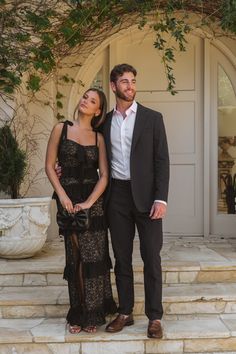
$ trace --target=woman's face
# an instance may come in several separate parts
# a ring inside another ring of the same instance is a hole
[[[79,111],[80,112],[89,116],[97,116],[101,113],[100,104],[100,99],[98,93],[94,91],[86,91],[80,100],[78,109]]]

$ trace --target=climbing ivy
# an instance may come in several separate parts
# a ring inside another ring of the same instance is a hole
[[[233,37],[236,35],[236,0],[120,0],[84,0],[33,0],[29,1],[15,0],[0,0],[0,96],[12,94],[21,85],[24,73],[28,73],[27,80],[27,89],[33,92],[39,91],[43,81],[47,79],[57,68],[62,63],[63,59],[73,53],[79,57],[84,43],[91,43],[95,46],[116,31],[131,24],[136,24],[141,29],[145,26],[149,26],[155,32],[155,39],[153,44],[161,56],[168,83],[167,89],[174,95],[175,91],[175,79],[172,65],[175,61],[175,51],[186,51],[186,36],[196,27],[204,29],[218,28],[222,35]],[[192,13],[197,14],[197,21],[191,24],[190,18]],[[61,107],[60,98],[57,98],[57,107]],[[172,41],[166,39],[167,34]],[[73,79],[66,77],[69,81]]]

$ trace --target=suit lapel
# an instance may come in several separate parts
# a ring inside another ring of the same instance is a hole
[[[144,129],[144,127],[147,121],[147,119],[145,116],[145,112],[140,104],[138,104],[136,116],[134,128],[132,141],[131,148],[131,154],[132,154],[135,147],[140,136]]]

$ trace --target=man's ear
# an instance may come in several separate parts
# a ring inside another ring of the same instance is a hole
[[[114,82],[110,82],[110,86],[113,92],[116,92],[116,86]]]

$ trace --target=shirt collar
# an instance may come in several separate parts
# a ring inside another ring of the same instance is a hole
[[[137,112],[137,102],[134,100],[132,104],[126,111],[126,116],[128,116],[131,112],[131,111],[135,113]],[[121,113],[116,109],[116,105],[114,108],[114,113]]]

